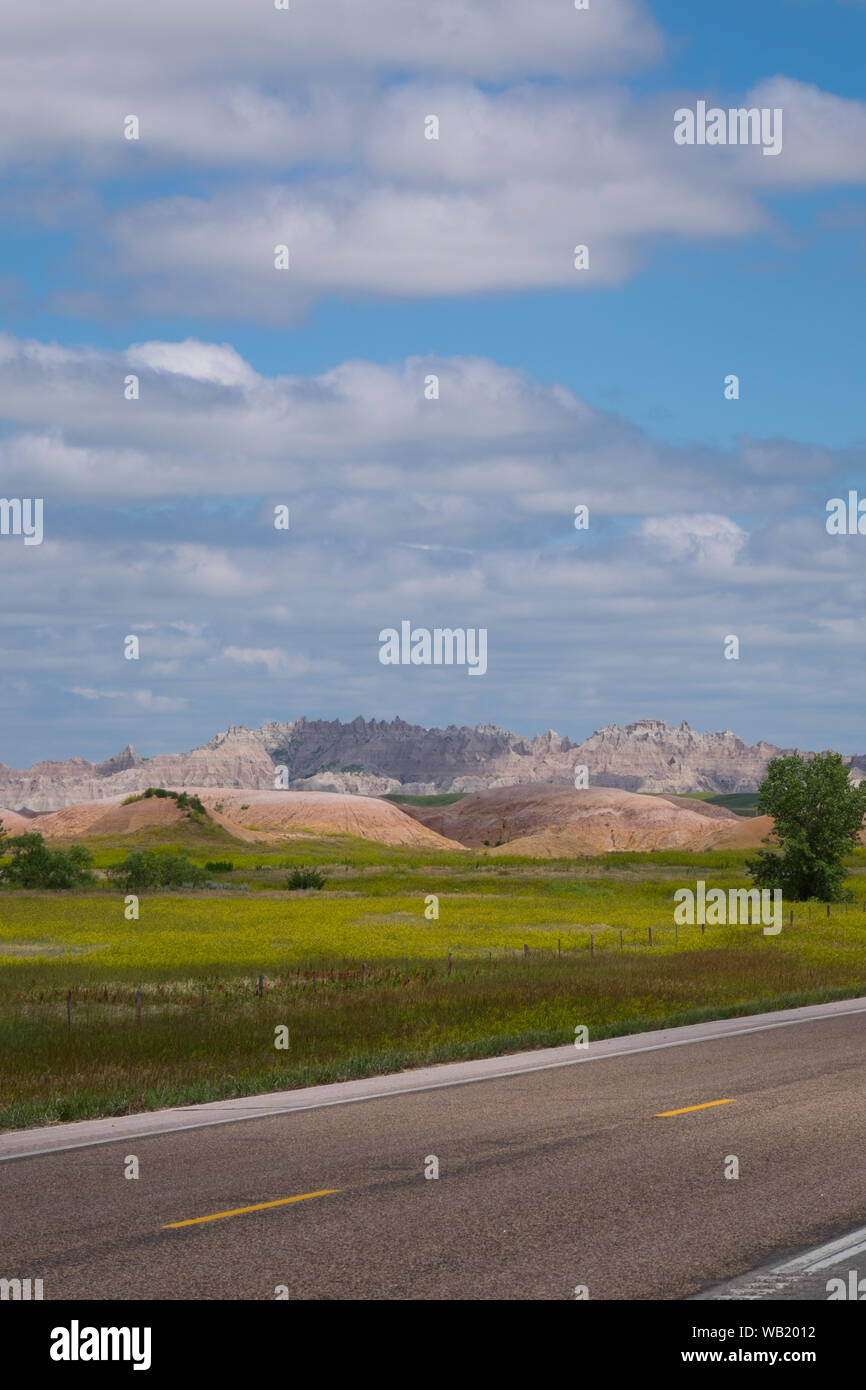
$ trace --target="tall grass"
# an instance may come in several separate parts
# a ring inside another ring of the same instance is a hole
[[[0,893],[0,1127],[6,1128],[264,1091],[444,1060],[570,1041],[576,1024],[587,1024],[592,1037],[866,992],[866,914],[859,907],[796,907],[779,937],[766,938],[760,927],[675,928],[672,892],[710,869],[703,854],[644,878],[619,865],[599,877],[575,877],[566,865],[492,864],[477,870],[470,856],[440,865],[438,877],[424,859],[392,851],[363,864],[341,864],[332,845],[322,893],[201,894],[142,896],[139,921],[125,919],[123,900],[116,894]],[[711,874],[715,885],[744,881],[734,855]],[[289,1027],[290,1049],[274,1049],[274,1028]],[[438,896],[439,919],[424,917],[429,894]],[[140,1022],[134,1005],[138,988],[143,996]]]

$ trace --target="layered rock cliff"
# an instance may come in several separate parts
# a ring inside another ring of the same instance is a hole
[[[351,722],[298,720],[285,723],[271,722],[256,730],[234,725],[191,752],[141,758],[131,746],[100,764],[78,758],[37,764],[23,772],[0,765],[0,807],[39,812],[140,791],[150,785],[274,789],[276,769],[282,766],[291,789],[377,795],[395,791],[419,794],[454,791],[468,792],[529,783],[572,785],[576,766],[587,766],[590,784],[638,792],[743,792],[757,789],[770,758],[784,751],[771,743],[746,744],[732,732],[700,733],[684,722],[676,728],[658,720],[641,720],[623,728],[610,724],[579,743],[551,731],[528,739],[491,725],[426,729],[401,720],[383,721],[358,718]],[[847,758],[855,778],[863,775],[866,759],[856,756]]]

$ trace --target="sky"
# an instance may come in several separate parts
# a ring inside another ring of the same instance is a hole
[[[0,761],[20,769],[45,758],[106,758],[130,742],[145,756],[197,746],[228,726],[307,718],[400,718],[424,725],[497,724],[528,736],[552,728],[579,740],[604,725],[652,717],[794,747],[863,753],[864,535],[828,533],[828,502],[866,493],[862,326],[866,312],[866,4],[861,0],[646,0],[532,0],[289,0],[150,0],[146,6],[0,0],[0,500],[0,644]],[[712,108],[781,112],[777,154],[758,144],[677,143],[675,112]],[[383,631],[486,630],[487,666],[381,662]],[[16,526],[14,505],[42,499],[42,542]]]

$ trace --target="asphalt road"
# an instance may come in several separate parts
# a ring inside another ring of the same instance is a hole
[[[866,1221],[866,998],[841,1004],[596,1043],[587,1052],[564,1048],[247,1101],[0,1136],[0,1278],[42,1278],[45,1299],[275,1299],[279,1288],[291,1299],[574,1299],[576,1287],[601,1300],[827,1296],[822,1270],[806,1295],[796,1280],[739,1291],[725,1282],[788,1262],[806,1247],[837,1239]],[[856,1242],[842,1253],[843,1277],[857,1265]],[[439,1178],[425,1178],[432,1155],[438,1160]],[[131,1155],[138,1159],[138,1178],[127,1178]],[[866,1239],[859,1274],[866,1279]]]

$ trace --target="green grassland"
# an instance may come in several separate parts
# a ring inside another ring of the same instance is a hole
[[[396,793],[385,794],[381,799],[390,801],[396,804],[410,804],[428,806],[436,806],[452,804],[462,799],[467,793],[446,793],[419,795]]]
[[[590,1038],[866,993],[866,850],[849,859],[849,884],[859,900],[845,906],[785,905],[784,930],[766,938],[760,925],[674,928],[673,891],[703,878],[714,887],[748,886],[744,851],[625,853],[547,861],[511,856],[492,859],[481,852],[399,849],[343,837],[309,837],[276,849],[242,844],[212,825],[184,824],[135,837],[135,847],[177,848],[196,860],[231,859],[235,869],[218,877],[220,889],[141,895],[138,920],[126,920],[123,897],[105,883],[85,893],[0,892],[0,1129],[262,1092],[460,1058],[568,1042],[579,1024],[589,1026]],[[282,890],[288,867],[313,864],[323,867],[327,883],[321,892]],[[90,843],[98,870],[121,860],[132,847],[130,836]],[[289,1028],[289,1049],[274,1048],[275,1028]],[[438,899],[438,919],[425,916],[431,894]]]
[[[757,814],[758,792],[747,792],[745,793],[715,794],[705,793],[692,793],[686,794],[693,798],[702,800],[706,803],[726,808],[741,816],[753,816]]]

